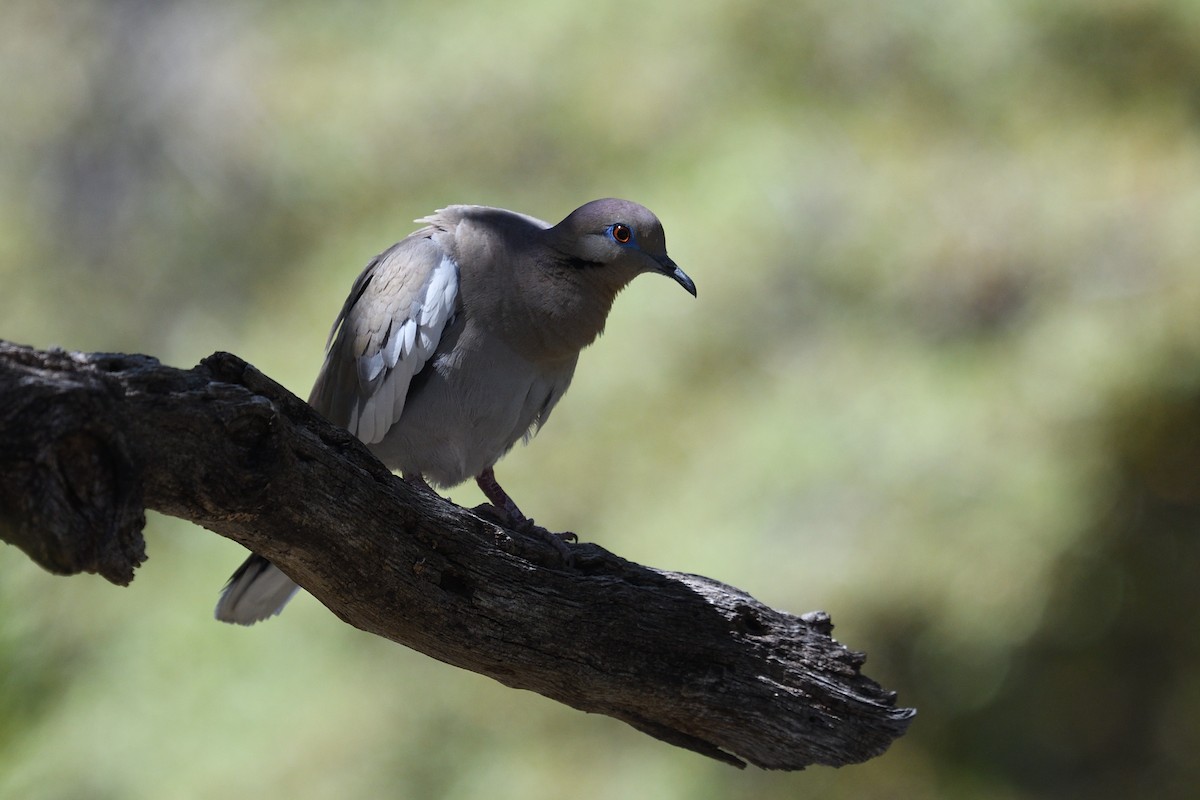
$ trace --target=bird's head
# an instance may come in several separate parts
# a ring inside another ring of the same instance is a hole
[[[618,290],[639,274],[650,272],[669,276],[696,297],[695,283],[667,254],[663,229],[657,217],[645,207],[629,201],[609,198],[590,202],[577,209],[550,230],[556,249],[568,256],[572,267],[581,270],[596,270],[606,283],[610,283]]]

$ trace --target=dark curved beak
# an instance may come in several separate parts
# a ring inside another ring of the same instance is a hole
[[[658,263],[660,272],[676,281],[694,297],[697,296],[696,286],[690,277],[665,254],[661,256],[654,256],[654,260]]]

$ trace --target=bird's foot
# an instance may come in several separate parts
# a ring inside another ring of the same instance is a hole
[[[576,543],[580,540],[577,534],[569,531],[555,532],[536,524],[532,518],[527,518],[518,511],[519,517],[515,518],[509,515],[508,520],[509,526],[515,530],[540,536],[544,538],[555,538],[563,542]]]
[[[578,542],[578,536],[572,532],[557,533],[535,524],[533,520],[525,516],[496,480],[492,468],[486,468],[475,480],[498,514],[511,529],[539,537],[551,544],[559,554],[565,564],[571,566],[575,560],[566,542]]]
[[[512,525],[516,530],[539,537],[551,544],[563,559],[565,565],[570,566],[574,564],[574,556],[568,544],[578,542],[578,536],[572,532],[554,532],[534,523],[531,518],[523,518],[523,522]]]
[[[572,551],[568,544],[578,542],[578,536],[572,532],[554,532],[534,523],[532,519],[522,516],[518,522],[503,509],[490,504],[474,507],[473,511],[505,528],[546,542],[552,546],[565,566],[572,566],[575,561]]]

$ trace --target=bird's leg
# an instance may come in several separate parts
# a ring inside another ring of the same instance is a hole
[[[555,533],[535,524],[533,520],[523,514],[512,499],[499,484],[495,477],[493,469],[489,467],[482,471],[476,478],[476,482],[491,504],[504,514],[512,526],[517,530],[539,534],[553,545],[569,564],[572,559],[570,551],[566,546],[565,541],[577,542],[577,535],[570,532]]]
[[[499,484],[495,477],[493,469],[489,467],[482,471],[476,478],[477,484],[492,505],[505,514],[510,523],[518,529],[524,529],[532,524],[532,520],[526,517],[511,498]]]

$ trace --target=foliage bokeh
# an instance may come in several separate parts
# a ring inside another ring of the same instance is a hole
[[[548,429],[501,464],[507,486],[534,515],[645,563],[714,576],[789,611],[829,610],[841,641],[870,653],[867,672],[921,710],[909,735],[868,765],[787,775],[733,770],[348,629],[306,596],[278,619],[243,631],[210,620],[216,590],[243,555],[229,541],[152,514],[147,527],[150,560],[127,591],[90,577],[51,578],[10,548],[0,549],[0,797],[628,797],[770,797],[1185,798],[1198,785],[1200,440],[1200,8],[1188,0],[783,3],[748,0],[358,4],[105,0],[60,5],[10,0],[0,15],[0,337],[40,346],[143,352],[184,367],[217,349],[235,351],[303,396],[316,371],[327,328],[358,268],[430,210],[456,201],[500,205],[554,220],[594,196],[636,198],[663,217],[672,254],[700,286],[696,302],[669,282],[643,277],[626,292]],[[464,486],[450,496],[471,505],[479,495]]]

